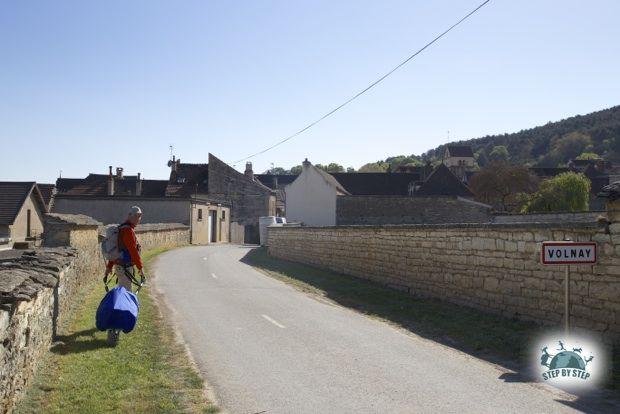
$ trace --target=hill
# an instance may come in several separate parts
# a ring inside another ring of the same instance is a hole
[[[553,167],[563,165],[571,159],[585,153],[592,153],[608,159],[620,161],[620,105],[585,115],[579,115],[514,133],[498,135],[490,135],[480,138],[458,141],[451,144],[471,145],[479,164],[483,166],[493,157],[507,157],[509,161],[523,165]],[[401,165],[417,165],[427,161],[436,162],[441,160],[447,144],[443,144],[419,156],[415,155],[390,157],[384,160],[362,166],[359,171],[385,171],[389,166],[392,170]]]

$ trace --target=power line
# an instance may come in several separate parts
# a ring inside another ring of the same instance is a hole
[[[440,39],[475,13],[488,3],[490,2],[490,0],[486,0],[443,32],[395,67],[364,89],[327,113],[298,131],[291,135],[260,151],[241,159],[237,160],[232,164],[236,164],[262,154],[296,137],[330,116],[374,87],[384,80],[389,76],[406,64],[422,52]]]

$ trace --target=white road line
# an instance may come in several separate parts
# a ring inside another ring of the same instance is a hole
[[[264,314],[260,315],[267,320],[278,327],[283,329],[286,328],[285,326],[276,321],[270,317]]]
[[[211,273],[211,276],[216,279],[217,279],[217,276],[213,273]]]

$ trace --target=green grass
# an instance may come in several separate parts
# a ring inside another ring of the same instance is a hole
[[[23,401],[18,407],[17,413],[214,413],[219,410],[205,398],[203,381],[189,360],[183,346],[176,341],[170,325],[162,318],[156,302],[150,294],[148,286],[139,293],[140,313],[138,322],[134,331],[127,335],[122,334],[117,348],[109,348],[106,343],[106,333],[97,331],[94,325],[95,311],[104,293],[103,286],[99,283],[88,292],[75,311],[73,320],[64,328]],[[147,251],[143,258],[148,269],[154,257],[166,249]]]

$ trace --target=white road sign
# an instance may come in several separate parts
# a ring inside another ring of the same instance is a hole
[[[591,264],[596,263],[597,256],[596,251],[596,242],[543,242],[542,246],[541,257],[542,263],[550,265],[555,264]]]

